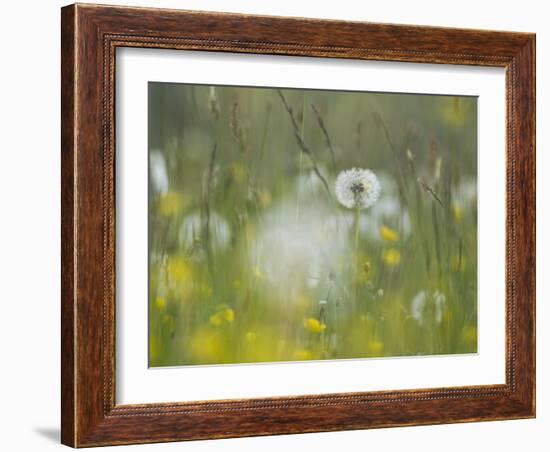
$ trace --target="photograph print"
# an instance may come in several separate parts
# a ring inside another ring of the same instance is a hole
[[[477,352],[477,97],[463,96],[205,85],[148,82],[148,227],[149,323],[148,354],[150,367],[230,364],[468,354]]]

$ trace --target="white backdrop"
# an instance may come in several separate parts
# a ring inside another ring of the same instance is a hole
[[[59,297],[60,289],[59,248],[59,172],[59,8],[65,2],[29,0],[25,2],[10,2],[3,6],[4,23],[0,30],[3,62],[0,73],[2,92],[0,97],[2,166],[0,181],[2,216],[0,223],[0,260],[2,319],[0,330],[3,370],[0,379],[2,450],[61,450],[59,443]],[[550,165],[548,153],[539,151],[549,147],[550,132],[541,126],[550,122],[550,65],[546,56],[550,53],[550,31],[545,30],[548,17],[542,1],[524,0],[520,10],[515,1],[480,1],[465,0],[451,6],[435,1],[358,2],[354,0],[299,2],[288,0],[265,2],[254,0],[158,0],[113,0],[120,4],[358,20],[512,30],[537,32],[538,82],[537,136],[539,177],[538,188],[538,275],[548,273],[543,257],[549,250],[550,241],[544,231],[550,228],[550,216],[543,206],[550,195],[550,179],[540,172]],[[538,278],[538,419],[514,421],[271,437],[142,446],[120,447],[115,450],[247,451],[315,448],[321,450],[406,449],[410,451],[462,451],[469,447],[489,447],[503,452],[523,449],[545,451],[542,441],[550,427],[549,395],[547,370],[550,357],[546,350],[550,337],[541,326],[550,313],[543,301],[549,288],[548,278]]]
[[[505,74],[503,69],[419,64],[409,64],[373,61],[337,61],[320,58],[305,58],[259,55],[216,54],[211,52],[187,52],[166,50],[126,48],[117,50],[116,148],[117,200],[117,369],[116,388],[117,404],[145,403],[367,391],[505,383],[505,283],[505,152]],[[402,358],[334,360],[285,364],[269,363],[228,366],[182,366],[178,368],[147,369],[148,297],[147,204],[147,81],[157,81],[313,88],[466,95],[478,95],[478,184],[478,353],[459,356],[430,356]]]

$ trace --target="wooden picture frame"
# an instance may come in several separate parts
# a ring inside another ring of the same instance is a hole
[[[535,38],[534,34],[321,20],[86,5],[75,4],[62,8],[62,362],[62,443],[75,447],[187,440],[477,421],[528,418],[535,417]],[[336,394],[202,402],[181,402],[141,405],[116,405],[115,400],[115,104],[115,50],[120,47],[134,47],[212,51],[502,67],[506,72],[506,384],[499,385]]]

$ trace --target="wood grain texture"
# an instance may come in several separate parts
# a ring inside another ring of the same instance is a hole
[[[62,8],[62,443],[76,447],[352,429],[534,417],[535,410],[535,36],[531,34],[241,15],[77,4]],[[506,160],[507,171],[506,262],[506,384],[502,385],[202,402],[119,406],[115,402],[115,130],[114,99],[116,47],[142,47],[271,54],[505,67],[506,73],[507,131]]]

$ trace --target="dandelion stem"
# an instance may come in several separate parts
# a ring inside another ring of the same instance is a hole
[[[359,234],[360,212],[360,207],[358,204],[355,209],[354,226],[354,260],[353,258],[354,264],[353,279],[352,283],[353,283],[354,304],[354,308],[358,307],[357,306],[358,292],[358,271],[360,258],[359,257]]]
[[[360,212],[360,208],[358,205],[355,210],[355,220],[354,224],[355,228],[355,234],[354,238],[355,250],[357,254],[359,243],[359,228]]]

